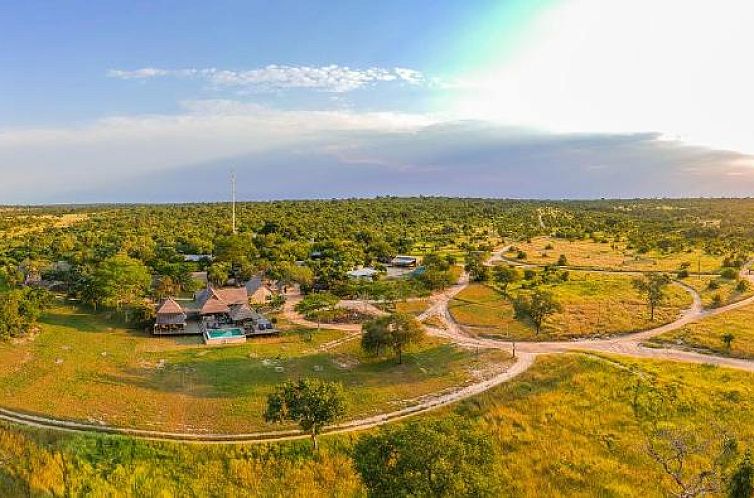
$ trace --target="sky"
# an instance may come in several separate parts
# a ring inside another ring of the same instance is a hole
[[[754,71],[749,51],[754,44],[754,2],[747,0],[505,0],[260,1],[109,1],[21,2],[0,0],[0,204],[214,201],[228,199],[230,171],[237,173],[239,198],[251,200],[412,195],[536,198],[750,196],[754,189]]]

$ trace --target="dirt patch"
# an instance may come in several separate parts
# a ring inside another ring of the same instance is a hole
[[[352,356],[345,354],[337,354],[331,360],[333,364],[337,367],[341,369],[351,369],[356,367],[361,363],[358,359]]]

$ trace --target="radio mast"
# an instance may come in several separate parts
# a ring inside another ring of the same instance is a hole
[[[232,208],[232,230],[234,235],[237,234],[236,221],[236,180],[235,171],[231,169],[231,186]]]

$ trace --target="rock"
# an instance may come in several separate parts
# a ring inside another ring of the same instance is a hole
[[[280,366],[276,366],[275,369],[276,372],[284,372],[284,367]]]
[[[57,365],[62,365],[64,361],[62,358],[56,358],[55,363]]]
[[[323,367],[320,365],[315,365],[314,367],[313,365],[313,370],[317,372],[319,372],[323,371]]]

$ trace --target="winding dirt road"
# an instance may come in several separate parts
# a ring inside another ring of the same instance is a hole
[[[589,339],[566,342],[515,342],[517,361],[505,370],[479,382],[437,396],[429,397],[409,407],[328,427],[324,432],[330,434],[359,431],[429,411],[478,394],[516,377],[532,366],[538,355],[574,352],[589,352],[606,353],[641,358],[708,364],[754,372],[754,361],[708,355],[668,348],[649,348],[642,345],[645,340],[709,316],[721,314],[754,303],[754,296],[713,310],[704,310],[700,296],[693,288],[677,282],[693,296],[693,305],[674,322],[649,330],[607,339]],[[20,425],[77,433],[101,433],[121,435],[143,439],[218,444],[275,442],[307,438],[306,434],[294,430],[261,432],[242,434],[195,434],[154,431],[95,425],[21,413],[0,408],[0,419]],[[426,327],[429,334],[447,339],[462,347],[498,349],[512,351],[515,343],[469,336],[455,321],[449,311],[449,301],[468,285],[468,275],[463,274],[458,283],[431,297],[429,308],[418,317],[422,320],[436,316],[442,323],[443,327]],[[330,349],[360,336],[360,325],[328,325],[327,328],[349,332],[344,337],[320,346],[320,349]],[[293,308],[299,298],[290,297],[285,307],[285,316],[293,323],[309,327],[316,326],[296,313]],[[487,264],[504,260],[505,247],[494,252]],[[750,260],[741,271],[741,276],[754,281],[745,269],[754,262]]]

